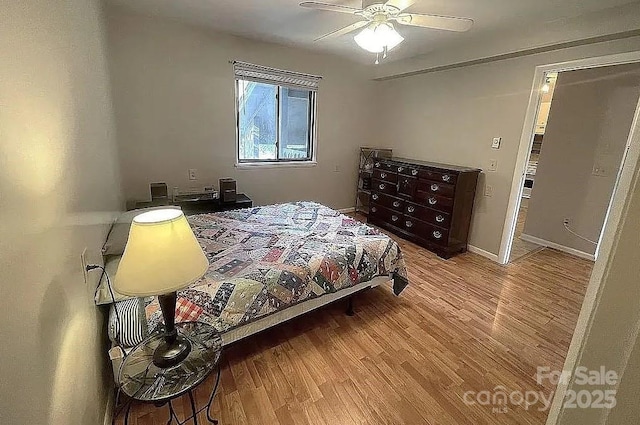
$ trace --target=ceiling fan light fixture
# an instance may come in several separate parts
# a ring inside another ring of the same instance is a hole
[[[383,51],[383,47],[379,44],[375,35],[374,30],[369,27],[367,27],[364,29],[353,38],[359,46],[363,49],[369,52],[374,53],[379,53]]]
[[[381,53],[386,50],[389,51],[401,43],[404,39],[395,29],[391,23],[383,22],[368,26],[355,36],[354,39],[360,47],[372,53]]]

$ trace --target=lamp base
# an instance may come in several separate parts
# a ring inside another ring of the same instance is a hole
[[[155,350],[153,356],[153,363],[160,368],[169,368],[177,365],[187,357],[191,350],[191,345],[189,341],[179,336],[175,326],[175,312],[177,296],[176,291],[168,294],[159,295],[158,299],[165,323],[164,340]]]
[[[191,350],[191,345],[189,341],[180,337],[176,337],[176,339],[172,342],[165,341],[154,350],[153,357],[153,363],[160,368],[169,368],[177,365],[183,361],[187,357]]]

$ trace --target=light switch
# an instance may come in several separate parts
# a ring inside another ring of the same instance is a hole
[[[490,159],[488,170],[489,171],[493,172],[497,171],[498,163],[497,159]]]
[[[499,149],[500,147],[501,141],[501,137],[497,137],[492,139],[492,143],[491,147],[494,149]]]
[[[485,187],[484,195],[487,197],[492,197],[494,189],[492,185],[486,184]]]
[[[189,180],[197,180],[197,170],[195,169],[190,169],[188,170]]]

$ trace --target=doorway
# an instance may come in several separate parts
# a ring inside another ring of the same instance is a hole
[[[532,96],[535,101],[535,119],[528,120],[528,149],[521,156],[522,175],[517,188],[517,198],[513,204],[513,220],[510,224],[506,248],[504,234],[501,255],[501,263],[511,262],[548,247],[560,250],[584,258],[595,260],[625,151],[628,147],[628,137],[640,93],[640,63],[574,69],[548,69],[541,72],[541,78]]]
[[[553,71],[545,74],[538,107],[532,144],[527,162],[526,175],[523,183],[522,192],[513,239],[509,262],[512,262],[539,251],[546,247],[526,239],[526,233],[524,239],[523,237],[525,224],[528,213],[529,202],[535,182],[536,173],[545,133],[558,74],[558,72]]]

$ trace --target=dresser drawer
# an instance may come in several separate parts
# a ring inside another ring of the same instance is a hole
[[[405,215],[402,219],[401,227],[406,231],[419,237],[445,246],[448,242],[448,230],[436,227],[417,219]]]
[[[417,177],[418,174],[412,174],[412,170],[416,170],[417,171],[416,169],[410,166],[404,164],[398,163],[399,164],[394,164],[395,166],[394,171],[401,174]]]
[[[395,183],[387,182],[379,180],[373,179],[372,182],[372,192],[379,192],[388,194],[395,195],[397,190]]]
[[[404,175],[413,177],[417,177],[419,174],[419,170],[416,168],[410,166],[400,165],[397,168],[397,172]]]
[[[404,212],[407,218],[415,218],[426,222],[433,225],[445,228],[449,228],[451,222],[451,218],[450,214],[415,204],[407,204],[405,207]]]
[[[445,197],[428,192],[418,190],[416,193],[416,198],[421,204],[433,209],[446,212],[451,212],[453,208],[454,199]]]
[[[371,200],[379,205],[383,206],[387,208],[395,210],[399,212],[404,211],[405,202],[399,199],[380,193],[373,193],[371,196]]]
[[[383,181],[389,182],[394,184],[397,182],[398,176],[396,173],[385,170],[378,169],[374,169],[373,172],[373,178],[376,179]]]
[[[419,172],[419,177],[421,178],[430,180],[438,182],[442,182],[451,184],[455,184],[457,179],[457,174],[448,172],[445,170],[421,169]]]
[[[455,190],[455,186],[448,184],[440,182],[427,180],[419,180],[417,186],[418,190],[435,194],[442,196],[449,197],[453,197]]]
[[[412,198],[414,197],[417,185],[417,179],[413,177],[406,176],[399,173],[398,178],[397,191],[398,195],[407,198]]]
[[[448,245],[448,236],[449,232],[447,230],[426,224],[423,228],[421,233],[418,236],[436,243],[440,245]]]
[[[390,163],[382,161],[376,161],[374,164],[374,169],[378,169],[384,171],[397,172],[397,168],[395,164]]]
[[[397,227],[401,227],[403,222],[404,218],[403,214],[389,209],[384,207],[379,204],[373,203],[370,209],[370,215],[378,219],[386,222]]]

